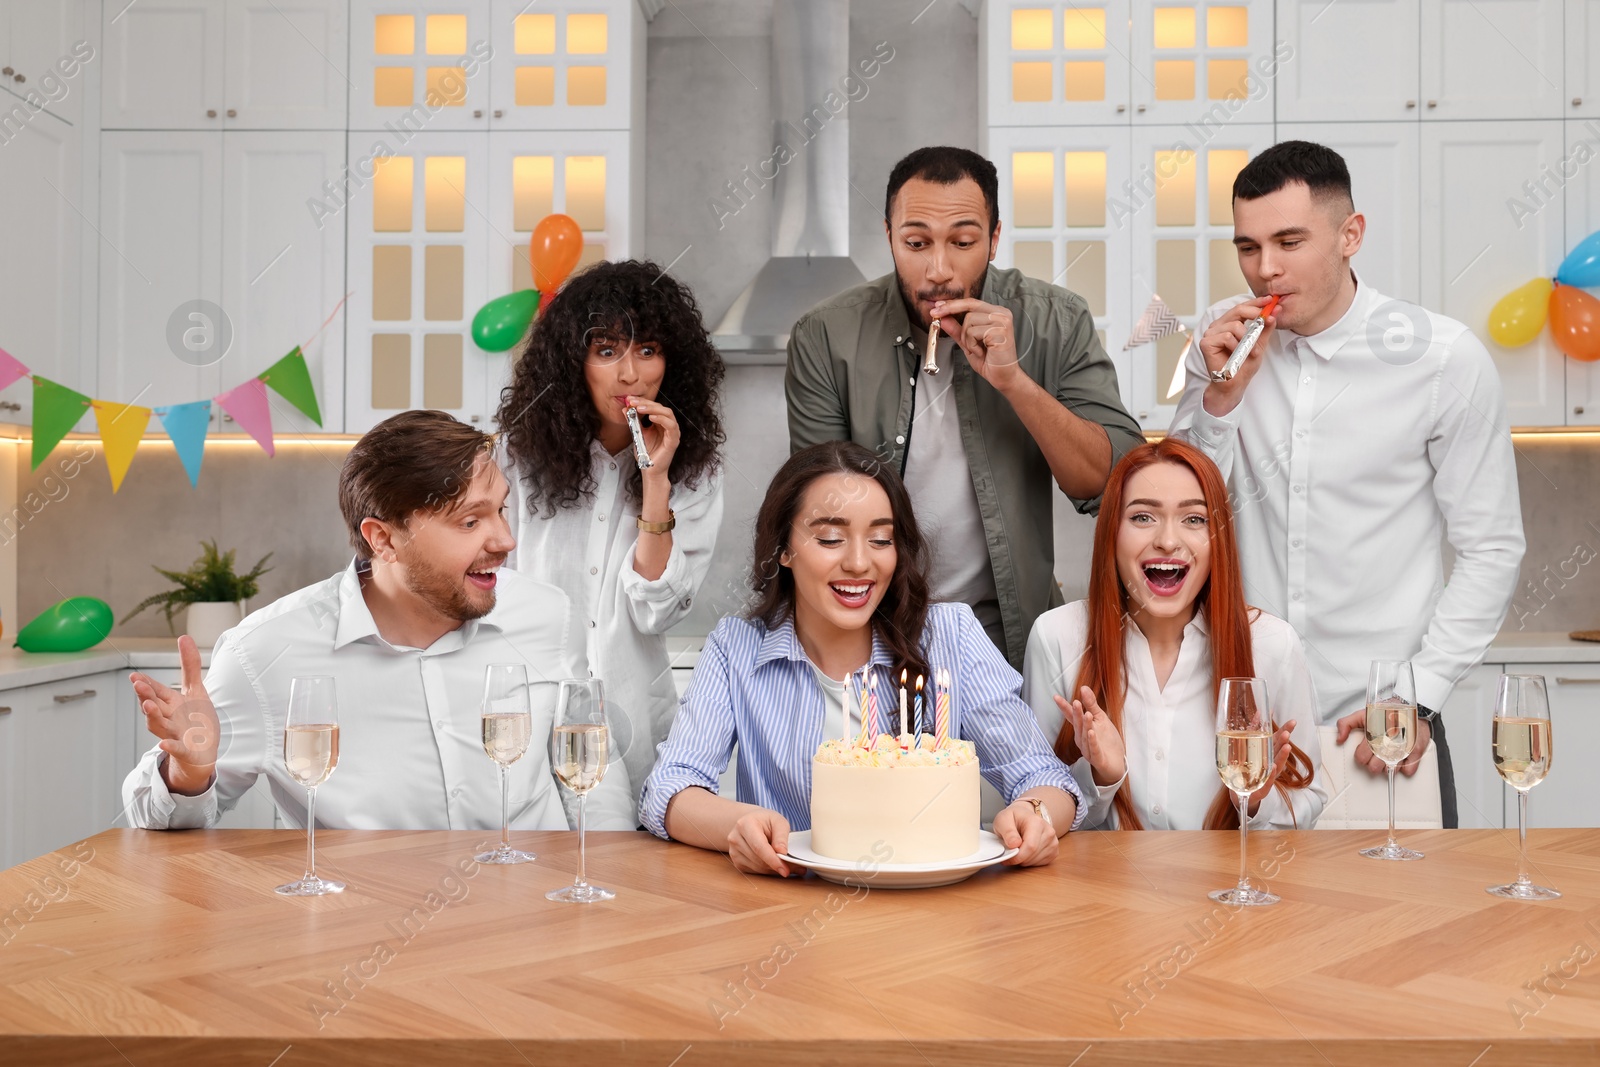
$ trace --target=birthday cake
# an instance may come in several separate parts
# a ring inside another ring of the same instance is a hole
[[[972,742],[950,739],[935,743],[934,735],[922,734],[914,746],[903,749],[897,737],[883,733],[870,744],[832,739],[822,742],[812,763],[811,818],[811,848],[820,855],[847,861],[861,860],[885,864],[925,864],[961,860],[978,850],[980,822],[979,762]]]

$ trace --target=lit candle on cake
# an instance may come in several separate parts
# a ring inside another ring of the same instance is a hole
[[[862,673],[860,692],[860,720],[861,724],[858,745],[864,745],[867,740],[867,732],[869,724],[868,711],[867,682],[870,676],[868,668],[864,667]]]
[[[950,694],[950,675],[946,668],[941,667],[935,673],[935,748],[943,747],[949,736]]]
[[[907,687],[908,675],[907,670],[903,668],[900,680],[899,698],[900,720],[900,743],[902,748],[909,748],[908,695]]]

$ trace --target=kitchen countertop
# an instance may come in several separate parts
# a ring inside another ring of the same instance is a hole
[[[13,647],[0,649],[0,691],[63,680],[114,670],[176,668],[180,667],[175,638],[128,638],[116,637],[79,653],[27,653]],[[1492,664],[1600,663],[1600,643],[1574,641],[1561,632],[1529,632],[1502,634],[1490,648],[1483,661]],[[669,663],[673,669],[692,669],[705,640],[700,635],[668,635],[666,640]],[[211,649],[201,649],[202,667],[209,667]]]
[[[175,638],[131,638],[115,637],[83,651],[59,653],[28,653],[14,647],[0,648],[0,691],[70,679],[104,672],[134,669],[178,668],[180,664]],[[209,667],[211,649],[200,649],[202,667]]]

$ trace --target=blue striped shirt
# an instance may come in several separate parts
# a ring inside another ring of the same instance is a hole
[[[825,698],[789,619],[770,631],[759,622],[732,615],[723,619],[708,638],[674,722],[640,797],[640,815],[647,830],[668,838],[664,820],[669,802],[680,790],[697,785],[714,793],[737,744],[737,800],[782,813],[794,831],[810,828],[811,761],[824,736]],[[1020,697],[1021,677],[997,651],[968,605],[955,603],[930,604],[921,646],[929,667],[950,669],[955,687],[951,702],[951,735],[975,743],[981,773],[1009,803],[1029,789],[1050,785],[1071,794],[1077,802],[1074,829],[1086,812],[1077,783],[1042,736],[1033,713]],[[882,731],[898,730],[898,690],[887,686],[892,665],[890,652],[875,632],[870,664],[880,675],[878,711]]]

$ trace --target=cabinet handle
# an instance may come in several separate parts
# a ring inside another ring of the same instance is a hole
[[[214,109],[207,109],[206,114],[207,118],[213,118],[217,117],[217,111]]]
[[[1558,685],[1600,685],[1600,677],[1588,678],[1580,678],[1564,677],[1558,676],[1555,680]]]
[[[1577,107],[1582,105],[1582,97],[1574,97],[1572,100],[1572,106]]]
[[[230,108],[226,110],[226,116],[230,118],[237,117],[237,113],[236,109]]]
[[[0,715],[11,714],[13,709],[9,706],[0,706]]]
[[[1137,106],[1137,111],[1141,113],[1146,112],[1146,105],[1141,104]]]
[[[503,109],[495,109],[493,112],[493,118],[499,118],[503,117]]]
[[[0,401],[0,411],[6,411],[19,412],[22,408],[19,402],[7,401]],[[1581,414],[1583,409],[1579,408],[1576,413]]]
[[[14,81],[18,83],[24,83],[26,79],[24,75],[18,72],[14,77]]]
[[[1413,109],[1417,106],[1417,101],[1413,99],[1406,101],[1405,106],[1408,109]]]
[[[0,69],[0,75],[8,77],[15,73],[13,67],[7,66]]]
[[[1430,100],[1426,102],[1429,109],[1433,109],[1437,107],[1437,100]]]
[[[1126,104],[1118,104],[1115,110],[1119,113],[1122,113],[1126,111]]]
[[[479,118],[483,117],[483,111],[480,109],[475,109],[473,113],[473,118]]]
[[[1573,413],[1576,415],[1583,415],[1585,410],[1583,406],[1580,405],[1573,408]],[[0,403],[0,408],[4,407],[4,403]],[[18,405],[19,411],[20,409],[20,405]]]
[[[54,702],[58,704],[64,704],[93,697],[97,695],[96,691],[92,689],[87,689],[83,691],[75,694],[58,694],[53,697]]]

